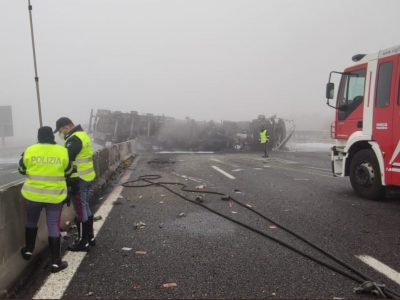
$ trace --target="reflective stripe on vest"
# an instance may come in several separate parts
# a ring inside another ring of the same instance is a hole
[[[77,131],[72,134],[71,137],[74,136],[78,137],[81,141],[82,145],[82,149],[81,149],[72,165],[76,165],[77,172],[74,172],[71,176],[71,178],[76,178],[78,177],[84,180],[89,182],[94,180],[96,176],[94,169],[93,160],[92,158],[93,154],[93,150],[91,140],[89,136],[86,132],[82,131]],[[68,139],[66,142],[67,143]]]
[[[33,192],[38,194],[49,195],[66,195],[67,193],[67,189],[53,190],[48,189],[44,188],[38,188],[26,185],[24,185],[21,190]]]
[[[31,175],[27,175],[27,178],[32,180],[45,181],[50,181],[54,182],[55,181],[65,181],[65,177],[63,176],[47,176]]]
[[[66,181],[64,175],[65,170],[68,166],[69,161],[67,149],[57,144],[36,144],[27,148],[24,153],[23,160],[26,167],[26,180],[21,190],[21,192],[25,199],[32,201],[57,204],[65,200],[67,193]]]

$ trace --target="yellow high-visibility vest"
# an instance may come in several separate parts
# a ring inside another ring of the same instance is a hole
[[[34,144],[25,150],[23,158],[24,165],[26,166],[26,180],[23,185],[21,192],[25,199],[32,201],[39,202],[52,203],[56,204],[65,200],[67,196],[67,188],[64,173],[69,163],[68,152],[66,148],[56,144]]]
[[[72,165],[76,166],[77,172],[72,173],[71,178],[76,178],[78,177],[88,182],[95,180],[96,174],[94,169],[93,158],[93,149],[90,137],[86,132],[82,131],[77,131],[72,134],[71,137],[74,136],[78,137],[81,141],[82,145],[82,149],[81,149]],[[66,142],[67,144],[68,138]]]
[[[267,143],[267,142],[269,139],[269,137],[266,130],[264,130],[260,132],[260,143],[263,143],[261,144]]]

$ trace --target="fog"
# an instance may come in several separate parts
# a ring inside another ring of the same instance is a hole
[[[399,44],[400,0],[337,0],[333,1],[301,0],[178,0],[108,0],[72,0],[66,1],[44,0],[32,0],[35,38],[44,124],[54,127],[56,119],[61,116],[69,116],[76,123],[88,123],[91,108],[161,114],[182,119],[187,116],[197,120],[252,120],[260,114],[272,115],[295,120],[298,129],[327,130],[335,112],[325,105],[325,86],[330,70],[340,70],[352,64],[351,57],[357,53],[368,53]],[[12,105],[15,136],[20,137],[35,136],[39,126],[27,1],[17,0],[1,0],[0,18],[0,105]]]

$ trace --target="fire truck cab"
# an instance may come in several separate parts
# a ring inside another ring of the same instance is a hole
[[[326,89],[327,104],[336,109],[335,119],[331,129],[332,136],[335,140],[335,144],[332,148],[331,155],[333,176],[349,176],[352,187],[360,196],[371,199],[379,199],[383,197],[385,186],[400,186],[400,51],[400,45],[368,55],[360,54],[353,56],[354,65],[347,68],[342,72],[331,71]],[[333,106],[329,101],[334,98],[335,86],[332,80],[332,76],[337,74],[341,76],[337,92],[336,102]]]

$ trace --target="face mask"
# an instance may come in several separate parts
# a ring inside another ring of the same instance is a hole
[[[65,134],[63,132],[59,132],[58,135],[61,140],[65,140]]]

